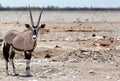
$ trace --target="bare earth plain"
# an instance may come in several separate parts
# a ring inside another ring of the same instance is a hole
[[[11,75],[9,76],[8,77],[5,73],[5,61],[3,58],[2,52],[2,48],[1,46],[0,57],[0,81],[120,81],[120,11],[44,11],[42,16],[41,23],[45,23],[46,25],[45,29],[40,30],[39,33],[36,49],[34,50],[33,55],[30,66],[31,66],[31,73],[34,77],[23,77],[23,76],[25,72],[25,61],[23,53],[16,53],[15,60],[14,58],[16,68],[18,73],[19,73],[19,76],[13,76],[12,72],[12,68],[10,64],[9,68]],[[27,23],[32,24],[30,23],[29,12],[27,11],[0,11],[0,37],[2,40],[4,36],[7,31],[11,29],[14,29],[22,32],[26,29],[24,25]],[[39,11],[33,11],[34,22],[37,23],[38,17],[39,15]]]

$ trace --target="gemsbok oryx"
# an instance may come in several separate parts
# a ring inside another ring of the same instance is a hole
[[[42,24],[39,26],[40,21],[43,10],[43,9],[41,10],[38,20],[37,25],[34,25],[33,19],[32,16],[31,9],[29,8],[30,17],[32,26],[28,25],[30,24],[25,24],[26,28],[27,28],[26,30],[22,32],[18,32],[17,30],[11,30],[6,33],[4,37],[3,50],[3,55],[6,61],[6,71],[7,75],[9,75],[8,66],[8,64],[9,60],[12,65],[13,69],[13,71],[14,75],[18,75],[16,72],[16,71],[13,60],[15,55],[15,50],[19,51],[23,51],[25,56],[26,62],[26,75],[24,76],[31,76],[30,71],[30,65],[29,67],[31,56],[32,56],[32,52],[34,51],[36,44],[38,32],[39,30],[45,27],[45,24]]]

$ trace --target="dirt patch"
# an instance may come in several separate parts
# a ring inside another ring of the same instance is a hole
[[[5,71],[5,61],[3,58],[2,51],[0,51],[0,80],[9,81],[11,80],[16,81],[119,81],[120,79],[120,46],[120,33],[119,35],[120,28],[120,24],[119,19],[120,21],[120,17],[119,11],[44,11],[44,15],[42,15],[41,25],[42,24],[46,23],[46,25],[45,29],[39,31],[38,41],[37,42],[37,46],[33,54],[31,61],[31,72],[33,76],[33,77],[26,78],[28,77],[23,77],[26,65],[25,63],[24,54],[22,53],[17,53],[16,51],[15,60],[15,64],[17,71],[20,75],[21,76],[6,76]],[[19,31],[23,31],[26,29],[24,25],[25,24],[30,23],[28,11],[2,11],[0,14],[0,38],[2,39],[7,31],[11,29],[15,29]],[[34,17],[34,22],[37,23],[38,15],[39,17],[39,12],[37,11],[33,11]],[[10,72],[12,75],[12,69],[11,65],[9,66]],[[1,43],[3,41],[1,40],[0,40]]]

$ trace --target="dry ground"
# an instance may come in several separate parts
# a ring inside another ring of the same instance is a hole
[[[33,53],[33,57],[31,61],[31,72],[33,76],[34,77],[23,77],[25,69],[25,60],[23,54],[17,53],[15,57],[15,63],[17,71],[18,73],[19,71],[20,76],[6,76],[5,71],[5,64],[1,51],[0,66],[0,80],[9,81],[120,81],[120,26],[120,11],[45,11],[42,16],[42,20],[41,23],[46,23],[46,28],[40,31],[39,34],[36,50]],[[25,28],[24,24],[26,23],[30,23],[30,20],[28,11],[1,11],[0,14],[0,36],[2,40],[4,36],[7,31],[7,30],[14,29],[21,31],[25,30]],[[39,13],[38,11],[34,11],[33,13],[35,22],[36,24],[37,20]],[[12,75],[12,67],[10,66],[9,68]],[[50,58],[45,58],[46,56]]]

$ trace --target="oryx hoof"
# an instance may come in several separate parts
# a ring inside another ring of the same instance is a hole
[[[26,77],[33,77],[31,74],[29,75],[24,76]]]
[[[13,75],[15,76],[19,76],[19,74],[17,73],[15,74]]]
[[[8,76],[12,75],[8,72],[6,72],[6,75]]]
[[[26,75],[24,76],[28,77],[32,77],[31,72],[30,74],[29,70],[26,70],[26,74],[25,72]]]
[[[8,73],[5,75],[9,76],[12,75]]]

